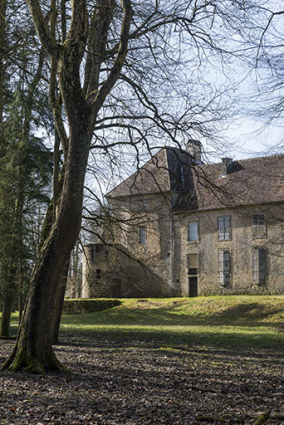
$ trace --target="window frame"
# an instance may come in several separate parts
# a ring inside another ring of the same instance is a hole
[[[232,258],[231,253],[229,249],[219,249],[218,252],[218,281],[220,286],[225,287],[229,286],[231,284],[232,274]]]
[[[188,221],[187,232],[187,241],[190,243],[199,243],[200,240],[199,221],[200,220],[196,219],[194,220],[190,220]],[[192,224],[196,224],[197,226],[196,232],[190,232],[190,225]],[[196,233],[197,235],[197,239],[195,239],[191,240],[190,237],[191,233]]]
[[[232,240],[232,219],[230,215],[225,215],[227,216],[221,216],[217,217],[217,225],[218,237],[218,241],[221,241]],[[230,221],[229,222],[228,232],[226,232],[226,220]],[[220,226],[221,221],[223,225],[224,226]],[[222,237],[221,238],[222,233],[224,236]],[[227,235],[229,236],[226,237],[226,234]],[[220,231],[223,230],[223,232]]]
[[[147,243],[147,228],[148,227],[140,225],[142,226],[138,226],[138,243],[142,245],[148,244]]]
[[[266,263],[267,253],[265,248],[263,247],[254,247],[253,250],[253,268],[252,266],[253,274],[253,284],[258,286],[262,286],[265,285],[266,281]]]
[[[259,214],[254,214],[252,218],[252,238],[255,239],[266,239],[267,235],[267,226],[265,213],[257,213]],[[263,219],[263,223],[261,223],[261,219]]]

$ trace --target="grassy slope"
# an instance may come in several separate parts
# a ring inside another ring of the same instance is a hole
[[[147,345],[166,346],[170,348],[197,345],[207,347],[211,346],[241,348],[245,347],[284,348],[284,332],[278,332],[284,327],[284,296],[222,296],[216,297],[158,299],[139,300],[135,299],[123,299],[121,306],[101,312],[69,316],[63,316],[61,326],[61,336],[65,334],[83,337],[107,338],[112,341],[126,341],[131,344],[136,345],[142,344]]]

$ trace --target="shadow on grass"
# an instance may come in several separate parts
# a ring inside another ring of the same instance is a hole
[[[100,312],[62,317],[60,335],[61,340],[67,338],[77,345],[116,347],[142,346],[157,347],[165,346],[174,347],[204,346],[208,347],[237,348],[284,348],[284,333],[278,331],[283,325],[283,314],[284,304],[282,300],[277,300],[277,304],[272,304],[268,301],[260,302],[243,299],[239,302],[235,300],[225,299],[200,298],[196,300],[176,299],[165,305],[165,301],[153,300],[138,300],[132,304],[127,304]],[[16,327],[15,318],[13,318],[12,329],[15,335]]]
[[[230,348],[237,349],[251,348],[284,349],[284,334],[268,332],[270,333],[249,333],[249,334],[234,332],[209,332],[203,331],[199,333],[184,329],[180,332],[177,330],[173,331],[158,329],[149,330],[132,328],[132,329],[123,328],[121,329],[106,328],[102,327],[101,329],[97,328],[88,331],[75,329],[61,330],[60,337],[60,345],[66,337],[68,341],[72,340],[72,344],[77,345],[95,346],[107,348],[116,347],[116,348],[135,347],[139,347],[156,348],[165,346],[175,348],[177,347],[185,349],[195,346],[210,348],[219,348],[226,349]]]
[[[224,317],[228,316],[235,319],[240,319],[243,321],[254,319],[253,320],[259,319],[257,320],[264,320],[271,316],[277,315],[282,313],[284,320],[284,304],[279,307],[269,307],[268,305],[262,304],[256,302],[252,302],[254,303],[240,304],[230,307],[229,307],[222,312],[222,316]]]
[[[63,322],[70,325],[74,324],[87,323],[95,325],[124,325],[126,326],[135,324],[139,325],[170,326],[226,326],[226,324],[239,326],[248,323],[250,327],[257,327],[261,326],[268,327],[278,327],[283,326],[284,320],[284,306],[270,308],[263,304],[255,303],[241,304],[225,308],[216,312],[209,312],[206,309],[203,311],[199,309],[189,311],[177,309],[183,304],[176,302],[173,306],[169,307],[154,308],[148,307],[147,309],[135,308],[126,308],[122,307],[112,309],[102,312],[85,315],[64,317]],[[268,321],[264,321],[274,316],[278,317],[280,321]]]

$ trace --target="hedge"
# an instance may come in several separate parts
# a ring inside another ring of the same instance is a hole
[[[79,314],[86,313],[97,312],[105,310],[121,305],[121,301],[117,299],[65,299],[63,307],[63,314]]]

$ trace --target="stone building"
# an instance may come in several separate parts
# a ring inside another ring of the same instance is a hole
[[[190,140],[185,151],[170,147],[163,148],[135,173],[111,191],[106,196],[113,209],[112,224],[104,230],[105,243],[86,245],[83,267],[83,297],[101,296],[105,297],[122,296],[193,296],[215,294],[284,294],[284,155],[280,155],[236,161],[225,157],[220,164],[203,164],[201,160],[201,143]]]

